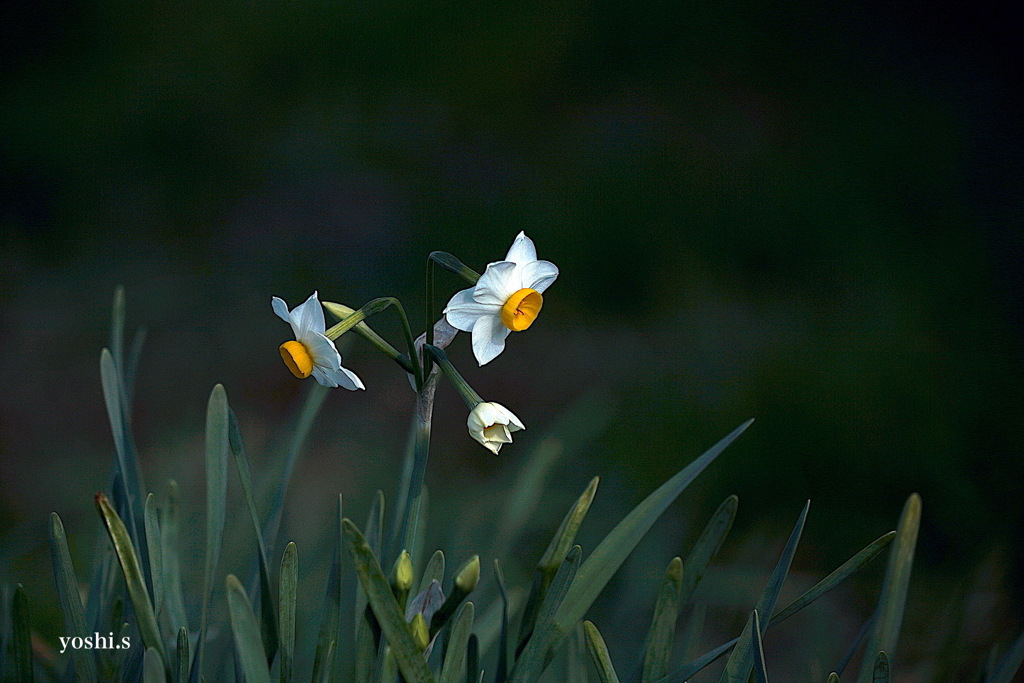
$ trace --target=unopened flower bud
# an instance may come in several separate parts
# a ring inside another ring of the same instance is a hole
[[[455,581],[455,585],[457,589],[467,594],[473,591],[479,581],[480,573],[480,561],[478,555],[474,555],[463,567],[456,576]]]

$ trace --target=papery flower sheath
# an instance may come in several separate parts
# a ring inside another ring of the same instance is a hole
[[[490,263],[473,288],[464,289],[453,296],[444,310],[445,317],[452,326],[464,332],[471,332],[473,352],[480,366],[498,356],[504,348],[506,337],[513,331],[523,331],[530,327],[539,313],[543,304],[543,293],[558,277],[558,268],[550,262],[537,259],[535,244],[521,231],[503,261]]]
[[[523,423],[510,411],[502,405],[492,402],[481,402],[471,411],[467,421],[467,425],[471,436],[480,443],[497,455],[504,444],[512,442],[511,432],[525,429]]]
[[[350,390],[366,389],[360,379],[353,372],[341,366],[341,357],[333,342],[325,336],[325,316],[315,291],[304,303],[289,311],[286,303],[280,297],[272,297],[273,312],[290,324],[296,339],[280,345],[281,356],[289,370],[300,380],[312,375],[320,385],[331,387],[343,387]]]

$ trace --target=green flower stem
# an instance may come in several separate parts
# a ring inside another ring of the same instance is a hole
[[[476,284],[480,277],[479,273],[471,269],[450,253],[442,251],[433,251],[428,256],[426,276],[426,315],[425,319],[426,329],[425,339],[426,343],[432,345],[434,341],[433,333],[434,287],[434,271],[433,267],[435,263],[447,270],[463,278],[472,285]],[[422,361],[424,375],[428,375],[430,371],[428,360],[424,357]]]
[[[466,381],[450,361],[442,350],[429,344],[424,346],[425,350],[433,359],[452,383],[468,407],[471,411],[483,400],[480,396]]]
[[[413,338],[406,313],[400,302],[395,297],[382,297],[371,301],[358,310],[354,310],[346,306],[332,302],[322,302],[323,306],[333,314],[341,319],[340,322],[328,329],[325,334],[329,339],[336,339],[349,330],[353,330],[390,358],[398,363],[407,372],[415,376],[418,387],[422,386],[423,377],[420,365],[416,360],[416,352]],[[395,306],[399,313],[410,355],[403,355],[362,321],[366,318],[382,311],[391,305]]]
[[[423,486],[428,459],[432,414],[437,381],[436,375],[427,380],[417,392],[412,427],[410,436],[413,442],[407,456],[412,458],[411,467],[407,461],[406,467],[410,474],[407,480],[403,477],[402,488],[399,493],[395,519],[397,523],[392,532],[390,557],[397,557],[403,548],[412,551],[412,541],[419,527],[419,518],[423,496]]]

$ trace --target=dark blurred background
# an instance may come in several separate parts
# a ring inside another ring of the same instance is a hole
[[[904,639],[903,675],[908,681],[955,674],[1020,628],[1024,453],[1021,413],[1024,172],[1020,112],[1024,110],[1020,5],[1004,1],[946,6],[925,2],[621,2],[549,0],[517,3],[63,1],[6,5],[0,31],[0,536],[2,581],[22,581],[39,603],[53,602],[45,539],[45,515],[56,509],[75,533],[84,573],[95,529],[92,494],[107,485],[112,447],[101,397],[97,359],[107,339],[113,288],[127,287],[129,329],[148,328],[136,395],[135,432],[151,488],[174,476],[194,500],[189,515],[202,524],[202,422],[210,387],[223,381],[257,464],[281,446],[306,389],[283,368],[276,348],[289,334],[268,305],[273,294],[296,306],[312,291],[355,307],[381,294],[401,297],[422,330],[424,258],[431,249],[449,250],[477,269],[501,258],[520,229],[562,270],[537,323],[490,365],[477,369],[463,335],[451,355],[480,394],[511,407],[530,427],[496,459],[465,437],[463,407],[447,386],[440,391],[429,483],[438,499],[486,521],[487,505],[567,408],[582,398],[611,408],[605,426],[551,473],[536,524],[550,534],[568,502],[594,473],[604,476],[589,549],[626,508],[746,418],[758,421],[676,504],[633,570],[649,573],[638,620],[646,620],[658,575],[729,492],[740,495],[740,514],[720,571],[749,571],[762,583],[806,498],[814,502],[795,569],[816,579],[892,527],[909,492],[923,495],[924,514]],[[291,489],[288,528],[303,549],[326,530],[338,490],[361,521],[375,487],[391,497],[412,398],[404,377],[357,339],[345,359],[369,386],[365,393],[332,392]],[[840,654],[871,610],[881,565],[832,605]],[[464,284],[441,274],[438,303]],[[399,328],[386,313],[376,327],[399,342]],[[630,638],[599,622],[609,641]],[[743,625],[738,607],[727,626]]]

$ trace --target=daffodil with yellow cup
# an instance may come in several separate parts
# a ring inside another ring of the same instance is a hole
[[[503,261],[490,263],[473,288],[464,289],[453,296],[444,310],[445,317],[452,326],[464,332],[471,332],[473,352],[480,366],[486,364],[502,352],[507,336],[512,332],[524,331],[533,324],[543,305],[543,293],[558,277],[558,268],[550,262],[537,259],[536,249],[532,240],[520,231]]]
[[[317,382],[326,387],[343,387],[350,390],[365,389],[361,380],[353,372],[341,366],[341,357],[334,344],[325,334],[325,317],[316,291],[304,303],[289,311],[286,303],[280,297],[273,297],[272,304],[274,312],[291,326],[295,339],[280,345],[281,356],[289,370],[300,380],[312,375]]]

